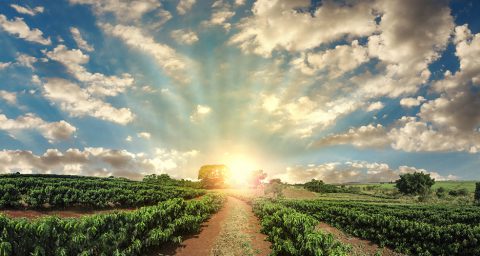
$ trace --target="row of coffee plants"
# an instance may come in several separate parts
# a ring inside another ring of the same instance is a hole
[[[105,207],[126,207],[150,205],[169,199],[179,197],[187,199],[197,197],[204,194],[204,191],[186,187],[170,186],[160,185],[114,178],[99,178],[72,176],[55,176],[49,177],[44,175],[37,177],[29,175],[8,175],[4,176],[0,176],[0,208],[11,207],[40,208],[45,206],[54,207],[65,207],[76,206],[102,208]]]
[[[352,248],[334,239],[333,235],[324,233],[315,229],[319,222],[315,219],[305,214],[299,212],[291,208],[286,207],[276,203],[265,200],[258,200],[253,203],[254,213],[260,218],[262,227],[262,232],[268,236],[268,240],[272,243],[272,255],[293,256],[311,256],[332,255],[339,256],[348,255]]]
[[[350,234],[373,241],[383,246],[389,246],[400,252],[410,255],[480,255],[480,225],[473,221],[478,218],[480,211],[469,207],[456,208],[451,206],[447,207],[426,205],[420,206],[373,204],[328,202],[319,200],[311,201],[290,200],[280,203],[283,205],[314,217],[318,220],[323,221],[342,229]],[[431,223],[435,220],[439,220],[443,224]],[[455,221],[464,221],[459,224]]]
[[[13,219],[0,215],[0,256],[45,255],[143,255],[151,249],[158,248],[168,244],[181,242],[181,235],[198,231],[201,224],[213,213],[219,210],[225,200],[221,195],[209,194],[198,200],[186,201],[180,198],[172,199],[162,202],[157,205],[144,207],[131,212],[119,211],[113,213],[88,216],[76,219],[70,218],[47,217],[31,221],[26,219]]]

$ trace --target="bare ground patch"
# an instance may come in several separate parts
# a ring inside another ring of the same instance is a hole
[[[335,238],[343,243],[348,244],[352,246],[352,256],[375,256],[379,255],[386,256],[403,256],[403,254],[395,252],[392,249],[384,247],[384,248],[379,247],[378,245],[370,241],[349,235],[338,229],[326,223],[322,222],[316,228],[325,232],[331,233]]]

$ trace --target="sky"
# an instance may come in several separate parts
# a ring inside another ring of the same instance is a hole
[[[76,175],[117,176],[140,179],[145,175],[166,173],[176,178],[196,179],[199,167],[205,164],[226,164],[238,175],[254,169],[262,169],[271,177],[294,183],[317,179],[332,183],[394,181],[403,173],[420,172],[428,173],[437,180],[479,180],[480,174],[480,3],[476,1],[411,0],[399,1],[213,0],[83,0],[27,1],[0,1],[0,173],[55,173]]]

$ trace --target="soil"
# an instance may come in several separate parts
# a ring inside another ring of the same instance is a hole
[[[355,237],[351,236],[336,228],[326,223],[321,222],[316,228],[325,232],[330,233],[338,240],[345,244],[351,245],[353,250],[351,255],[358,256],[368,256],[372,255],[393,256],[402,256],[402,254],[395,252],[389,248],[384,247],[384,248],[379,247],[378,245],[370,241]]]
[[[270,253],[270,243],[265,241],[266,236],[260,233],[260,225],[258,219],[254,216],[251,206],[245,202],[236,198],[229,196],[223,208],[202,225],[201,231],[197,234],[192,236],[186,237],[184,241],[177,247],[164,248],[149,255],[170,255],[193,256],[231,256],[256,255],[265,256]]]

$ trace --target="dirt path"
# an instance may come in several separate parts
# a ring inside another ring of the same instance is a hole
[[[326,223],[321,222],[317,227],[317,229],[330,233],[338,240],[346,244],[351,245],[353,250],[352,255],[357,256],[372,256],[376,255],[389,256],[403,256],[403,254],[397,253],[389,248],[381,248],[373,242],[359,238],[351,236],[336,228]]]
[[[251,206],[243,201],[233,197],[227,197],[227,201],[222,209],[211,217],[203,226],[199,234],[185,238],[181,245],[175,248],[166,248],[161,251],[150,255],[170,255],[193,256],[231,256],[256,255],[265,256],[270,253],[270,243],[265,240],[266,236],[260,233],[260,225],[257,219],[253,214]]]

